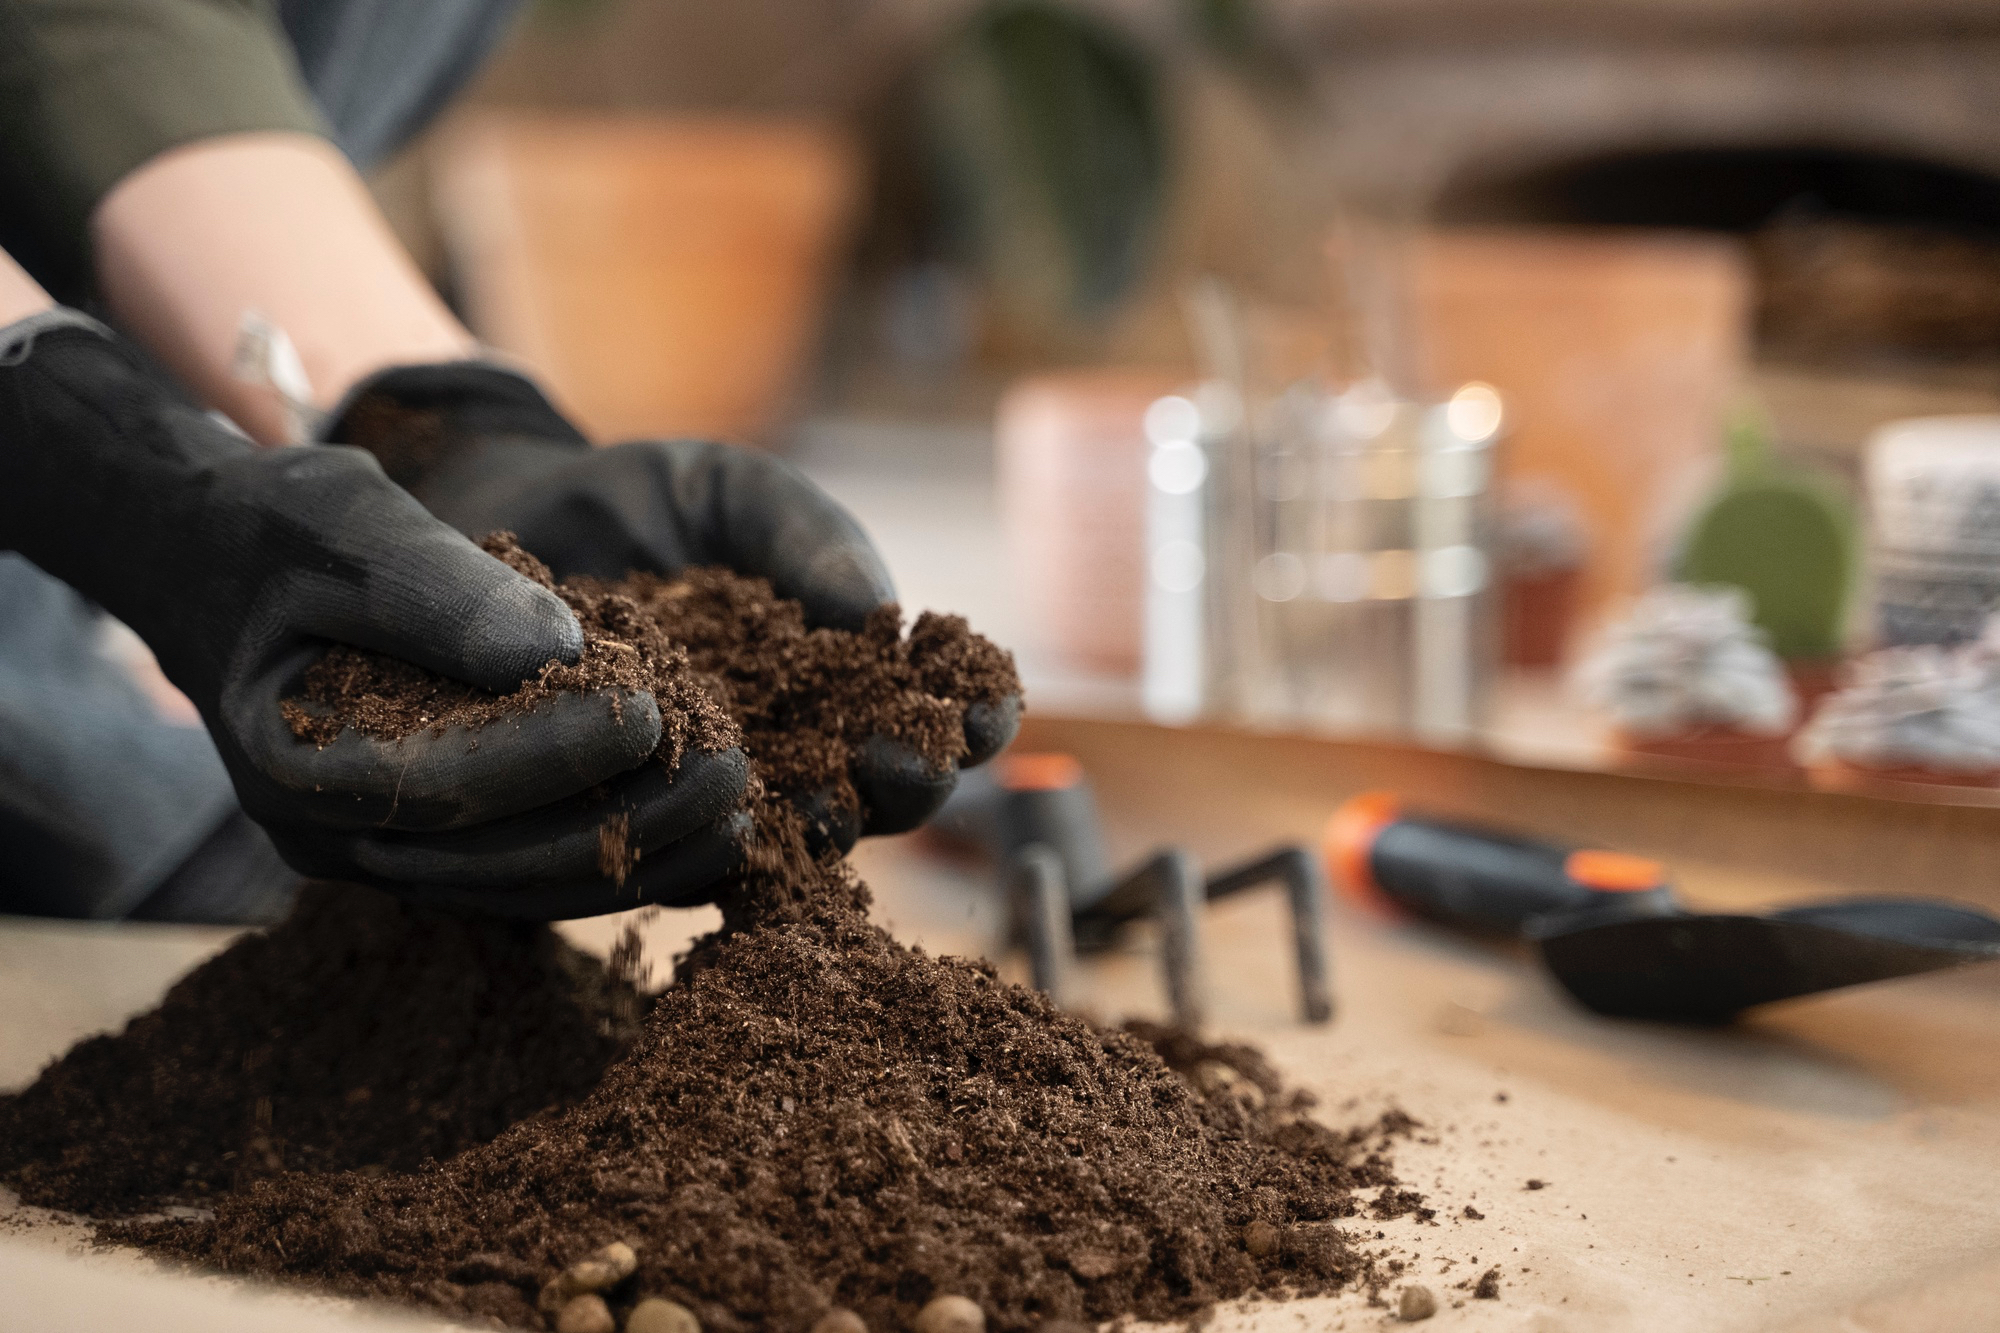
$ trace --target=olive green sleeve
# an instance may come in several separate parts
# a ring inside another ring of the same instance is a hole
[[[42,259],[63,271],[87,272],[88,218],[99,201],[125,175],[166,149],[213,136],[253,131],[325,132],[269,0],[0,0],[0,170],[15,197],[1,202],[10,236],[25,234]]]

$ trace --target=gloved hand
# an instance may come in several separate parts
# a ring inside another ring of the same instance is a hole
[[[347,730],[324,749],[294,737],[278,708],[330,639],[380,651],[491,690],[510,691],[553,659],[577,660],[582,631],[560,599],[488,556],[391,483],[363,450],[335,448],[262,450],[176,398],[108,331],[75,312],[53,311],[0,330],[0,541],[94,598],[151,644],[165,672],[199,707],[248,814],[264,825],[289,863],[308,875],[370,883],[417,900],[539,918],[589,915],[649,901],[697,897],[734,863],[733,814],[748,776],[742,752],[687,756],[674,774],[646,760],[662,734],[658,706],[648,694],[565,696],[511,724],[444,732],[384,742]],[[599,826],[621,810],[643,855],[635,875],[618,887],[597,870]]]
[[[702,441],[641,441],[594,449],[529,379],[491,363],[466,362],[387,369],[358,385],[331,420],[326,439],[367,448],[436,515],[471,536],[506,527],[560,578],[579,574],[615,578],[635,568],[668,575],[690,565],[718,565],[769,579],[778,595],[801,601],[809,625],[859,630],[871,610],[895,598],[888,573],[863,530],[843,508],[787,463],[756,451]],[[969,708],[965,723],[967,753],[956,766],[938,772],[902,743],[878,735],[862,747],[851,777],[865,807],[860,827],[811,811],[843,851],[859,836],[908,831],[925,821],[950,794],[960,768],[984,762],[1011,741],[1019,722],[1019,699]]]

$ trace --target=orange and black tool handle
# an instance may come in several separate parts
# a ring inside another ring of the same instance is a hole
[[[1585,912],[1608,911],[1646,915],[1675,913],[1665,866],[1655,861],[1622,853],[1549,844],[1482,827],[1407,813],[1393,795],[1372,792],[1346,801],[1328,823],[1323,849],[1330,877],[1349,900],[1483,934],[1522,936],[1534,934],[1534,922]]]

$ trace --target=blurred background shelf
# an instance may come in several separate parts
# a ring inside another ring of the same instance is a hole
[[[529,362],[598,435],[710,433],[784,451],[849,505],[878,536],[909,606],[959,609],[1019,654],[1036,710],[1128,720],[1143,714],[1146,403],[1226,378],[1196,293],[1220,293],[1235,318],[1243,388],[1272,401],[1298,383],[1338,390],[1377,377],[1414,399],[1475,379],[1497,386],[1507,412],[1494,497],[1529,482],[1572,507],[1583,545],[1545,658],[1567,671],[1597,629],[1677,567],[1691,522],[1732,468],[1724,428],[1745,412],[1762,421],[1770,459],[1854,506],[1870,436],[1887,422],[2000,407],[2000,19],[1987,4],[1643,0],[1584,7],[1541,0],[1219,0],[1156,8],[1095,0],[1030,3],[750,0],[721,12],[619,0],[549,0],[533,7],[460,114],[377,182],[396,225],[485,339]],[[1496,673],[1478,744],[1531,767],[1621,768],[1736,784],[1802,788],[1801,772],[1637,755],[1552,670]],[[1879,797],[1986,803],[1985,779],[1964,787],[1873,781]],[[1872,646],[1867,570],[1845,595],[1844,652]]]

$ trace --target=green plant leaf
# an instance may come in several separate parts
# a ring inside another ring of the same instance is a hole
[[[1024,209],[1043,214],[1059,238],[1067,268],[1067,301],[1076,313],[1102,313],[1128,293],[1146,269],[1166,191],[1168,148],[1153,65],[1142,51],[1120,33],[1092,16],[1041,0],[1003,0],[975,14],[956,45],[946,78],[980,82],[988,95],[957,94],[944,100],[952,112],[948,134],[975,140],[947,151],[961,165],[959,187],[994,197],[974,209],[990,230],[1020,217]],[[986,237],[988,252],[1001,247],[999,238]]]

